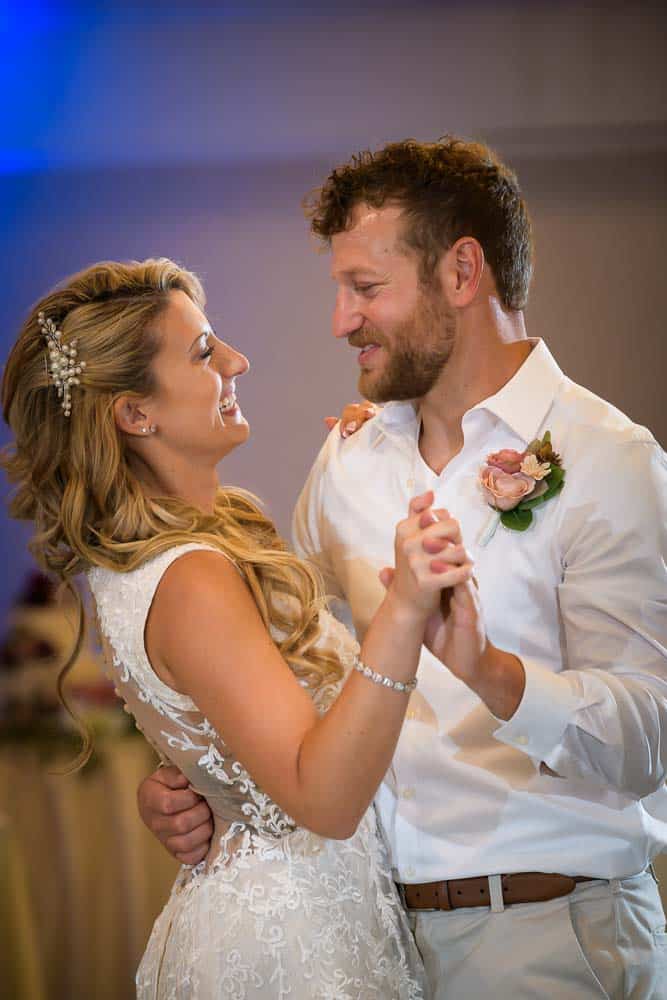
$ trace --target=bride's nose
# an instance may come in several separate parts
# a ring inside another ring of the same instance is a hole
[[[246,373],[249,369],[250,365],[248,360],[243,354],[226,344],[222,344],[218,352],[220,373],[226,378],[233,378]]]

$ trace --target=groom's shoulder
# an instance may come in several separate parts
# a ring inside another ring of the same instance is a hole
[[[344,472],[353,471],[367,464],[370,458],[375,454],[378,431],[373,422],[378,418],[374,417],[364,423],[361,428],[345,439],[341,436],[339,423],[330,431],[315,461],[313,468],[319,470],[321,474],[335,475],[337,471]]]
[[[372,472],[369,467],[370,456],[374,455],[373,438],[369,426],[371,419],[350,437],[342,438],[338,423],[329,433],[313,463],[295,508],[294,535],[298,538],[300,519],[307,519],[339,516],[342,509],[353,503],[358,493],[359,484],[367,481]]]
[[[592,461],[596,464],[602,461],[619,469],[636,461],[640,452],[650,453],[654,452],[661,453],[662,449],[649,429],[635,422],[619,408],[587,388],[566,377],[563,381],[554,403],[549,422],[552,426],[552,439],[556,450],[564,452],[563,459],[567,455],[571,466],[585,461],[589,469]]]
[[[583,441],[592,440],[600,444],[607,442],[611,445],[634,441],[656,441],[649,429],[637,423],[618,407],[590,389],[565,376],[554,401],[554,419],[570,426]]]
[[[383,475],[386,467],[382,437],[372,426],[374,417],[348,438],[342,438],[338,424],[330,431],[311,468],[297,503],[298,508],[315,504],[321,512],[325,510],[340,512],[341,504],[345,509],[350,504],[354,505],[363,485],[370,482],[377,483]]]

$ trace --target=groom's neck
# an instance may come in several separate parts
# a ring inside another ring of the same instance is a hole
[[[462,418],[471,408],[499,391],[515,374],[527,358],[533,345],[527,340],[523,312],[509,313],[489,307],[467,314],[460,322],[453,350],[436,384],[422,400],[420,408],[422,423],[419,446],[423,459],[438,475],[463,447]]]

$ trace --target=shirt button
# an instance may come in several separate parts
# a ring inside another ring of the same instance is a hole
[[[407,786],[402,789],[401,793],[401,797],[406,800],[414,799],[415,795],[415,791],[414,787]]]
[[[524,746],[528,744],[529,740],[527,736],[523,735],[516,735],[514,742],[519,745]]]

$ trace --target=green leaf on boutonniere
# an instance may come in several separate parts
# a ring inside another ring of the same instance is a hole
[[[560,465],[552,465],[550,472],[545,479],[548,485],[548,489],[542,496],[543,501],[550,499],[560,491],[564,485],[565,479],[565,471]]]
[[[547,485],[547,489],[540,495],[532,499],[528,498],[520,502],[519,509],[525,510],[529,510],[547,501],[556,495],[563,487],[565,479],[565,472],[562,467],[554,465],[549,473],[544,480]]]
[[[520,502],[517,509],[524,510],[530,510],[535,507],[543,503],[546,496],[546,490],[545,493],[539,496],[532,499],[527,499]]]
[[[524,531],[529,527],[532,522],[532,513],[530,510],[522,509],[518,506],[509,511],[502,512],[500,518],[501,523],[508,529],[519,531]]]

